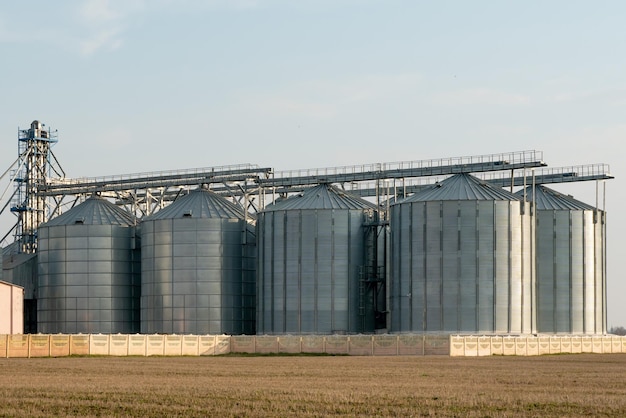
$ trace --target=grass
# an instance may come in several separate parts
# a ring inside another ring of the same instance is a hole
[[[15,417],[62,416],[140,416],[145,417],[178,416],[182,417],[205,416],[235,417],[246,416],[456,416],[461,417],[544,416],[626,416],[626,354],[579,354],[563,356],[454,358],[439,356],[421,357],[272,356],[172,357],[94,357],[15,359],[0,359],[0,416]]]

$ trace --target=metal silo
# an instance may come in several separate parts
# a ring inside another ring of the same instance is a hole
[[[537,308],[537,332],[548,333],[600,334],[606,333],[605,313],[604,236],[605,215],[603,211],[546,187],[539,185],[526,188],[527,199],[536,202],[537,220],[536,230]],[[521,196],[525,190],[521,190],[516,193]]]
[[[135,333],[139,331],[139,274],[138,257],[134,249],[135,235],[135,217],[100,197],[91,197],[82,203],[39,227],[37,320],[39,333]]]
[[[532,289],[532,250],[530,205],[507,191],[490,185],[468,174],[457,174],[392,206],[390,219],[391,235],[390,299],[391,311],[391,328],[392,332],[511,333],[529,333],[534,330],[533,321],[534,293]]]
[[[350,195],[328,184],[323,184],[307,189],[301,194],[268,206],[259,215],[257,226],[258,264],[257,333],[282,334],[287,333],[310,334],[354,333],[363,331],[363,322],[360,311],[364,310],[359,270],[365,263],[365,233],[364,220],[375,212],[376,206],[362,199]]]
[[[254,227],[250,225],[251,215],[244,213],[243,209],[212,192],[197,188],[153,215],[144,219],[141,224],[142,258],[141,333],[241,334],[253,334],[255,317],[255,250]]]

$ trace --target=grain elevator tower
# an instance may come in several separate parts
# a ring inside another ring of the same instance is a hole
[[[58,141],[58,133],[35,119],[31,124],[29,129],[18,129],[18,164],[13,176],[15,183],[15,190],[11,207],[11,211],[17,215],[18,219],[15,229],[15,239],[19,244],[19,252],[26,253],[35,253],[37,246],[37,229],[39,225],[47,220],[48,212],[47,197],[38,193],[39,188],[45,184],[48,177],[53,171],[61,176],[62,171],[51,151],[52,145]]]

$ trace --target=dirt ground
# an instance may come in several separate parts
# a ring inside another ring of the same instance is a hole
[[[222,417],[265,416],[481,416],[607,416],[626,417],[626,354],[573,354],[532,357],[484,357],[464,358],[441,356],[411,357],[281,356],[166,357],[77,357],[22,359],[0,359],[0,416],[13,417],[63,416],[140,416],[144,417],[181,416],[218,416]]]

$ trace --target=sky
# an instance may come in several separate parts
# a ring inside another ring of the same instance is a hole
[[[606,182],[606,207],[608,214],[608,326],[626,326],[626,283],[621,262],[625,249],[626,222],[620,210],[626,205],[626,191],[623,186],[626,124],[626,29],[623,23],[626,1],[546,1],[299,0],[33,0],[0,4],[0,173],[17,159],[17,131],[36,119],[59,131],[59,142],[52,148],[68,177],[89,177],[248,163],[281,170],[328,167],[539,150],[549,167],[609,163],[614,179]],[[596,184],[592,182],[550,186],[595,205]],[[13,214],[0,214],[0,226],[4,232],[15,222]]]

